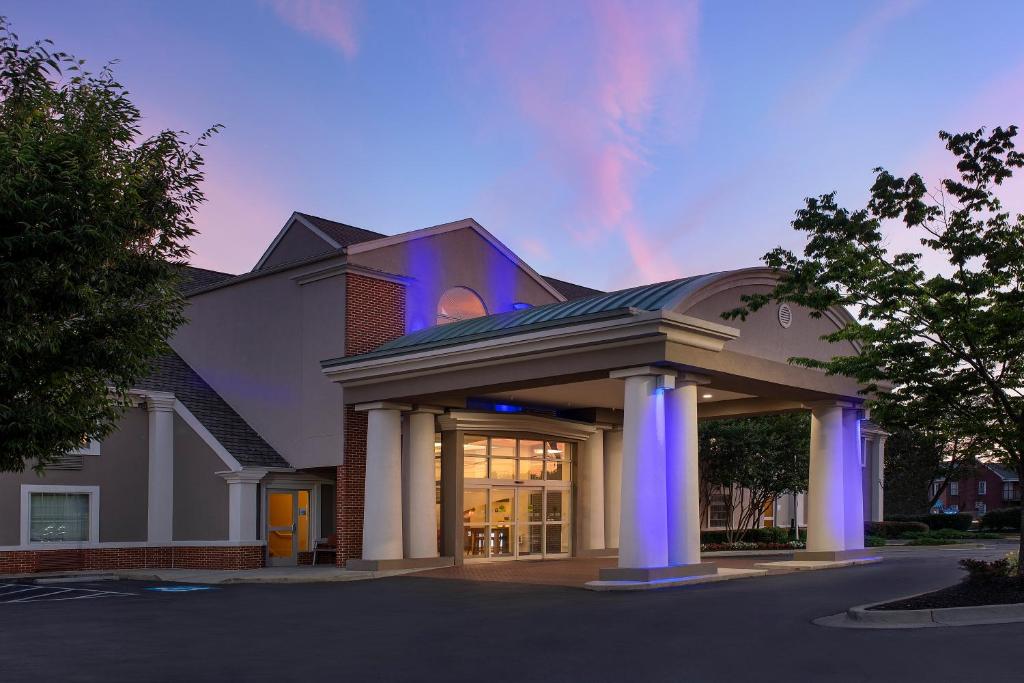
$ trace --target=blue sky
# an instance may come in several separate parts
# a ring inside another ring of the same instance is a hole
[[[845,204],[863,202],[875,166],[937,178],[950,170],[935,132],[1024,122],[1024,2],[697,2],[598,0],[583,2],[422,2],[298,0],[195,2],[6,2],[2,11],[23,40],[48,37],[95,68],[117,58],[116,74],[131,91],[151,130],[168,127],[197,133],[215,122],[226,125],[207,150],[207,196],[193,244],[195,265],[235,272],[248,271],[294,209],[390,234],[472,216],[540,271],[602,289],[755,264],[773,246],[803,244],[788,224],[803,197],[836,189]],[[1016,181],[1006,190],[1012,208],[1024,208],[1024,188]],[[894,247],[914,247],[907,235],[892,233]]]

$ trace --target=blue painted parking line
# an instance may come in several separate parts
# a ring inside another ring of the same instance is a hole
[[[149,587],[145,588],[144,590],[156,592],[166,592],[170,593],[189,592],[211,590],[215,590],[215,588],[208,586],[171,586]]]

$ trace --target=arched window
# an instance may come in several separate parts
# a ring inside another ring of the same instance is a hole
[[[465,287],[453,287],[443,293],[438,303],[436,320],[436,324],[444,324],[486,315],[487,311],[481,298],[473,291]]]

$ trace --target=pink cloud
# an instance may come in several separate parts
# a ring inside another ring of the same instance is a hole
[[[523,2],[488,14],[482,35],[491,67],[484,76],[498,79],[510,96],[513,106],[533,130],[542,161],[573,196],[571,235],[583,245],[620,237],[642,278],[664,272],[656,263],[656,253],[643,244],[643,229],[636,211],[636,190],[650,166],[648,148],[656,141],[683,139],[690,131],[679,129],[678,117],[688,126],[697,116],[676,117],[679,111],[699,111],[700,101],[695,65],[698,8],[696,2],[656,2],[634,3],[621,0],[593,0],[560,15]]]
[[[309,34],[334,46],[348,59],[354,58],[359,48],[356,32],[356,0],[272,0],[271,5],[278,16],[293,28]]]
[[[889,0],[865,15],[844,35],[837,41],[834,48],[817,61],[817,71],[809,77],[800,81],[780,98],[778,116],[783,120],[815,114],[827,106],[850,80],[860,72],[877,49],[877,44],[891,25],[912,12],[922,4],[922,0]]]

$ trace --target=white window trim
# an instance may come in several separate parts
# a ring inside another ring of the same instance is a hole
[[[987,495],[987,481],[983,480],[978,480],[978,495]]]
[[[99,520],[100,486],[34,485],[21,485],[20,506],[21,523],[20,528],[20,545],[24,547],[40,548],[79,547],[99,544]],[[31,525],[30,502],[32,493],[46,493],[89,494],[89,540],[78,542],[52,542],[30,541],[31,531]]]
[[[88,443],[80,448],[71,451],[69,454],[97,456],[101,455],[101,444],[99,440],[94,439],[90,439]]]
[[[953,482],[949,482],[948,491],[948,496],[959,496],[959,482],[955,481],[951,481]]]

